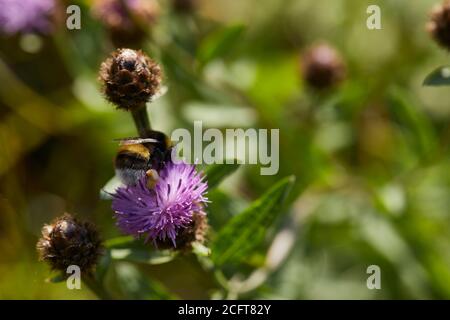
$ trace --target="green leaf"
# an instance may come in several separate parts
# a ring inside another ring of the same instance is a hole
[[[156,250],[136,248],[118,248],[116,249],[111,249],[111,259],[118,261],[127,261],[132,262],[143,263],[153,265],[163,264],[172,261],[175,257],[177,253],[167,250]]]
[[[392,88],[389,92],[389,101],[391,105],[390,109],[399,124],[404,130],[405,135],[408,139],[416,154],[420,155],[424,159],[431,159],[436,154],[437,148],[436,141],[438,141],[435,130],[430,120],[424,112],[412,99],[406,91],[398,88]]]
[[[206,175],[208,183],[208,189],[210,190],[213,188],[217,187],[224,178],[231,174],[239,168],[240,164],[238,160],[234,159],[232,164],[226,164],[226,160],[224,160],[224,164],[214,164],[209,166],[205,168],[204,172]]]
[[[154,265],[170,262],[177,255],[173,251],[167,250],[155,250],[141,240],[134,239],[132,236],[123,236],[111,239],[110,239],[105,242],[105,247],[110,250],[110,255],[112,260],[121,261],[126,261],[142,263]]]
[[[126,246],[130,246],[130,244],[133,244],[136,240],[131,236],[120,236],[122,237],[113,238],[105,241],[104,243],[105,247],[110,249],[113,248],[122,248]]]
[[[248,206],[248,202],[242,199],[237,199],[232,197],[227,193],[218,189],[214,189],[209,191],[208,192],[208,200],[210,201],[208,204],[208,212],[213,213],[208,216],[208,221],[213,230],[218,230],[222,228],[236,213],[241,211]]]
[[[177,297],[173,295],[160,283],[158,281],[152,280],[142,274],[141,273],[138,268],[128,263],[118,263],[116,266],[116,272],[119,286],[126,298],[136,300],[161,300],[176,299]]]
[[[284,201],[289,193],[296,177],[291,176],[281,180],[260,198],[252,203],[250,206],[241,213],[233,217],[225,227],[221,229],[211,247],[212,251],[212,260],[217,265],[222,265],[226,263],[237,263],[249,256],[265,239],[266,232],[276,219],[282,210]]]
[[[243,25],[235,25],[220,30],[213,33],[206,38],[202,43],[199,49],[197,56],[199,62],[203,65],[212,60],[221,56],[224,56],[238,40],[242,34],[245,28]]]
[[[103,281],[109,269],[111,262],[111,254],[110,250],[105,250],[105,253],[101,258],[96,267],[95,274],[95,278],[101,283],[103,283]]]
[[[446,86],[450,85],[450,66],[442,66],[438,68],[437,68],[426,77],[423,83],[424,86]]]

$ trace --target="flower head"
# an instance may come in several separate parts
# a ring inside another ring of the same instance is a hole
[[[114,104],[120,109],[129,110],[141,108],[143,104],[151,100],[154,95],[158,93],[162,80],[162,74],[160,66],[141,51],[129,49],[118,49],[101,65],[99,77],[103,86],[103,91],[107,100]]]
[[[427,24],[427,29],[430,34],[435,40],[439,44],[444,47],[450,50],[450,0],[447,0],[442,3],[443,4],[437,5],[433,8],[430,15],[430,20]]]
[[[329,88],[339,83],[344,79],[346,71],[346,66],[338,52],[332,47],[325,43],[321,43],[310,48],[302,57],[302,69],[305,82],[311,87],[317,89],[324,89]]]
[[[145,234],[147,240],[153,240],[156,245],[170,240],[174,248],[180,244],[179,240],[195,226],[203,228],[202,223],[197,218],[205,216],[203,208],[207,200],[205,196],[207,185],[202,174],[196,171],[195,166],[183,163],[177,164],[170,162],[159,172],[159,178],[153,189],[148,189],[146,177],[142,178],[137,185],[119,188],[114,196],[112,207],[115,213],[119,228],[125,233],[138,237]],[[190,232],[195,236],[186,238],[196,240],[195,232]]]
[[[0,0],[0,28],[3,33],[10,35],[18,33],[29,33],[34,32],[46,34],[52,30],[53,22],[53,15],[56,8],[55,0]]]
[[[92,224],[85,222],[81,222],[67,213],[58,218],[50,224],[46,225],[42,228],[42,236],[37,244],[37,248],[40,259],[49,263],[52,269],[66,271],[67,267],[71,265],[76,265],[80,268],[82,272],[90,272],[96,264],[103,250],[100,238],[96,229]]]

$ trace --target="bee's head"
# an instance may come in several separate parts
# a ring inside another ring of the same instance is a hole
[[[150,139],[152,139],[156,142],[146,143],[146,146],[152,150],[156,149],[162,152],[165,152],[171,146],[171,142],[168,136],[166,135],[162,132],[154,130],[148,130],[145,134],[145,138]]]

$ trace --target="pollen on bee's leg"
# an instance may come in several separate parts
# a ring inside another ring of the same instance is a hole
[[[159,178],[159,175],[156,170],[152,169],[151,169],[146,172],[147,180],[147,186],[149,189],[153,189],[155,186]]]

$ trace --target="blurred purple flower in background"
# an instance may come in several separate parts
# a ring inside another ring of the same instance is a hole
[[[49,33],[52,29],[52,24],[53,14],[56,7],[55,0],[0,0],[0,30],[2,33],[10,35],[18,33],[33,33],[33,32],[45,34]]]
[[[159,12],[159,7],[157,2],[153,0],[95,0],[92,8],[94,16],[105,23],[109,28],[132,29],[136,27],[132,17],[135,16],[140,19],[147,22],[154,22]]]
[[[196,171],[195,165],[191,165],[183,163],[179,164],[168,163],[161,171],[159,179],[153,189],[147,188],[147,180],[144,176],[136,186],[131,186],[119,188],[114,196],[112,207],[116,215],[118,227],[125,233],[133,235],[137,237],[143,234],[147,234],[146,240],[163,240],[170,239],[175,247],[175,240],[179,231],[191,224],[194,213],[204,214],[203,207],[207,200],[205,196],[208,187],[203,175]]]
[[[101,22],[108,32],[115,47],[120,48],[133,48],[138,49],[142,47],[141,43],[145,38],[147,34],[145,30],[156,22],[160,14],[160,8],[157,0],[95,0],[92,5],[91,10],[93,17]]]

